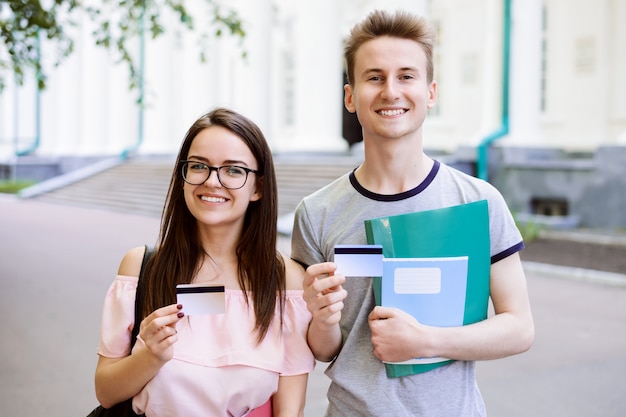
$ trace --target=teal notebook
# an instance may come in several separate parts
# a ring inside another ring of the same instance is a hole
[[[488,204],[486,200],[445,208],[365,220],[365,226],[368,243],[382,245],[384,260],[383,278],[372,278],[376,305],[399,307],[412,314],[424,324],[445,326],[476,323],[487,318],[489,297],[490,261],[490,245]],[[388,377],[402,377],[431,370],[452,362],[441,358],[420,358],[408,363],[385,363]],[[405,272],[422,267],[428,271],[437,271],[435,275],[428,273],[421,290],[415,291],[415,284]],[[442,298],[432,300],[429,307],[428,295],[411,295],[410,292],[430,292],[438,297],[445,297],[449,306],[441,310]],[[440,322],[430,322],[432,317],[440,317]],[[444,318],[444,310],[454,317]]]

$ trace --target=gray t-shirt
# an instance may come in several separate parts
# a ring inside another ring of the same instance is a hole
[[[367,244],[364,220],[373,218],[447,207],[482,200],[488,200],[490,229],[491,261],[495,262],[523,249],[522,237],[501,194],[488,183],[463,173],[435,160],[433,168],[426,179],[417,188],[395,195],[382,195],[369,192],[358,183],[352,171],[304,199],[296,209],[291,250],[292,258],[306,265],[332,261],[336,244]],[[325,371],[332,381],[328,394],[329,401],[328,416],[434,416],[486,416],[485,407],[475,379],[475,362],[456,361],[428,372],[400,378],[388,378],[383,364],[373,353],[367,317],[375,305],[371,281],[363,278],[347,278],[344,288],[348,294],[344,302],[340,324],[343,337],[342,350]]]

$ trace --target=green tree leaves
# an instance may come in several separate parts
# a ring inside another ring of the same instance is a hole
[[[198,33],[198,58],[205,62],[211,33],[218,38],[226,34],[242,40],[246,36],[241,19],[235,11],[223,8],[214,0],[203,0],[203,16],[208,16],[210,24],[198,25],[183,0],[106,0],[83,2],[79,0],[48,0],[45,8],[39,0],[0,0],[0,93],[4,87],[7,73],[12,71],[18,84],[22,84],[28,69],[34,69],[39,89],[44,89],[46,84],[45,69],[42,65],[41,46],[42,37],[56,47],[52,59],[57,66],[74,50],[74,41],[66,30],[76,25],[85,14],[96,25],[93,34],[95,44],[113,51],[120,62],[128,67],[130,76],[129,83],[131,89],[139,87],[141,81],[137,58],[131,53],[133,42],[143,36],[149,36],[154,39],[164,34],[168,29],[163,22],[163,12],[168,11],[174,12],[182,30]]]

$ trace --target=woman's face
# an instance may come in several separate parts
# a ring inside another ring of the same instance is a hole
[[[215,227],[242,227],[244,216],[250,202],[259,200],[261,196],[261,190],[257,183],[257,174],[251,172],[246,174],[247,178],[244,185],[238,189],[230,189],[223,186],[218,179],[217,170],[211,170],[210,175],[206,181],[197,186],[184,182],[184,196],[187,207],[200,225]],[[199,132],[193,140],[186,159],[198,162],[212,167],[233,166],[247,168],[254,170],[258,169],[257,162],[249,148],[239,136],[224,127],[218,126],[211,126]],[[222,181],[229,185],[226,175],[222,173]],[[204,167],[201,165],[195,165],[196,171]]]

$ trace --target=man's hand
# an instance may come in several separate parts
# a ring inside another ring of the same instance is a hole
[[[398,362],[420,357],[430,356],[426,347],[428,340],[425,327],[409,314],[396,308],[384,307],[377,306],[373,309],[368,318],[371,332],[371,339],[374,349],[374,355],[382,361],[394,362]]]
[[[333,275],[337,266],[331,262],[318,264],[312,265],[306,270],[303,281],[304,292],[303,297],[312,316],[312,321],[309,327],[307,338],[311,349],[318,360],[327,362],[333,359],[338,353],[341,347],[342,336],[339,324],[341,317],[341,312],[344,306],[343,301],[348,294],[342,287],[346,277],[342,275]]]
[[[343,308],[343,301],[348,293],[341,287],[345,280],[345,276],[341,275],[333,275],[336,268],[335,264],[331,262],[326,263],[316,264],[311,266],[306,270],[303,283],[304,291],[303,297],[307,304],[307,308],[311,313],[315,321],[328,327],[338,324],[341,317],[341,311]]]

